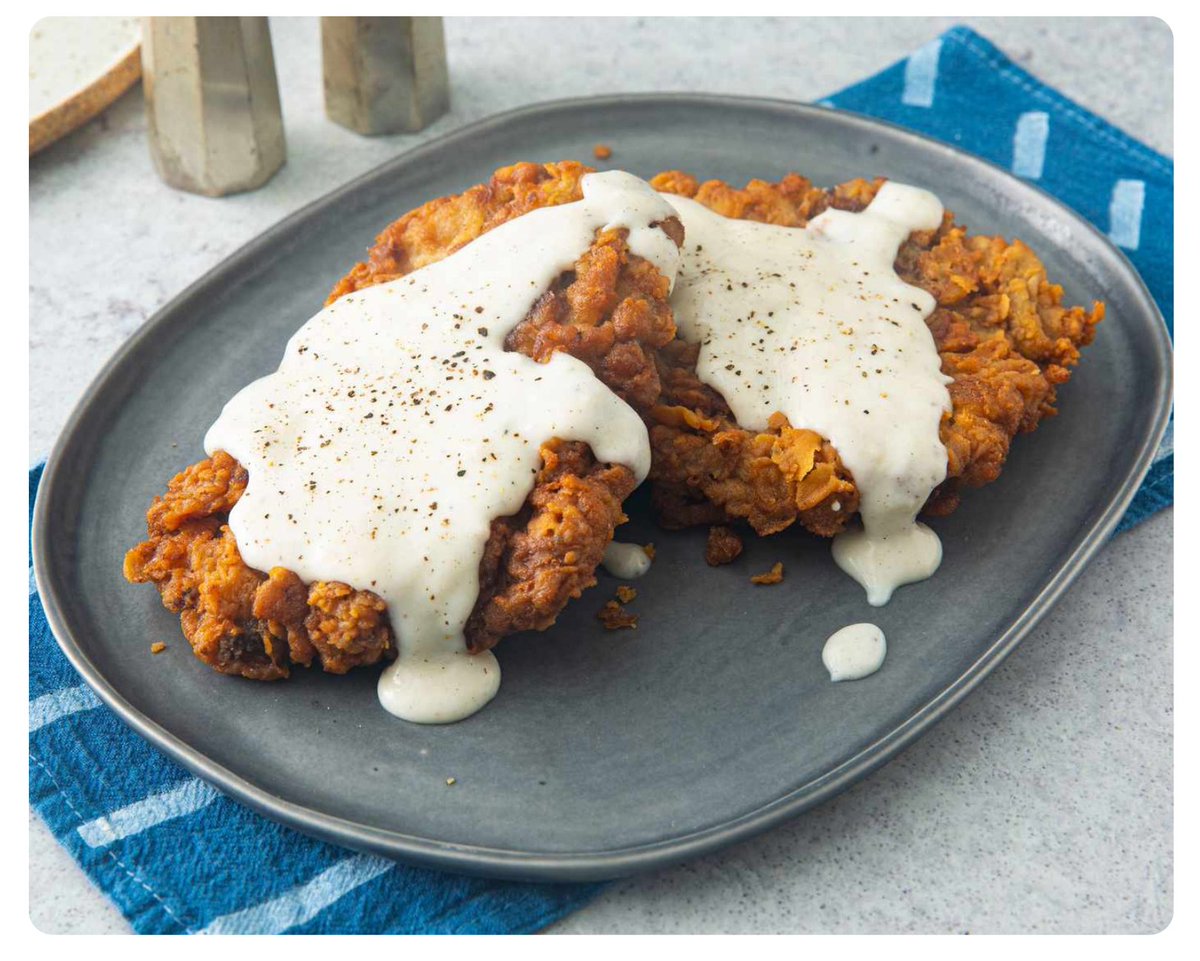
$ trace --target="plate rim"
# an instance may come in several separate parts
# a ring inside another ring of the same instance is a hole
[[[1000,166],[931,137],[860,113],[779,98],[702,93],[650,92],[564,98],[530,104],[477,120],[402,152],[292,212],[221,261],[161,307],[116,350],[87,387],[65,423],[46,462],[35,505],[30,533],[35,579],[47,621],[61,650],[98,697],[130,728],[186,768],[259,813],[321,840],[441,870],[525,881],[592,881],[621,877],[673,864],[749,838],[828,800],[885,764],[944,716],[1004,660],[1063,595],[1115,529],[1151,465],[1170,417],[1173,375],[1172,346],[1163,316],[1135,266],[1101,231],[1040,187],[1020,180]],[[413,166],[428,154],[531,115],[640,104],[769,108],[798,117],[822,116],[856,129],[884,129],[890,136],[947,154],[958,163],[996,171],[1019,190],[1034,193],[1053,205],[1061,216],[1101,241],[1145,308],[1159,321],[1146,348],[1162,374],[1155,386],[1153,420],[1101,516],[1041,589],[1000,635],[951,683],[905,719],[832,770],[744,814],[697,831],[632,846],[596,851],[532,852],[449,842],[374,827],[285,800],[251,783],[171,733],[126,701],[85,653],[65,620],[48,545],[53,502],[62,464],[79,437],[81,423],[115,371],[170,315],[207,285],[215,274],[244,266],[287,234],[292,224],[400,168]]]

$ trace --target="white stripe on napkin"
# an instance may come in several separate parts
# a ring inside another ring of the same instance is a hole
[[[29,732],[33,732],[68,715],[98,707],[101,702],[92,690],[85,683],[40,696],[29,703]]]
[[[1140,243],[1140,232],[1145,196],[1145,181],[1123,179],[1116,182],[1112,192],[1109,210],[1110,222],[1109,237],[1118,246],[1131,250],[1137,250]]]
[[[930,108],[934,100],[942,40],[938,38],[928,43],[910,55],[905,65],[904,84],[901,101],[905,105]]]
[[[204,934],[279,934],[292,927],[306,923],[322,911],[353,890],[370,881],[394,867],[393,861],[371,855],[356,855],[340,861],[308,881],[275,898],[242,910],[216,918],[199,933]]]
[[[197,778],[191,778],[176,788],[150,796],[81,825],[77,830],[82,839],[91,847],[101,847],[142,832],[166,821],[193,813],[207,806],[221,796],[214,788]]]
[[[1049,130],[1049,117],[1046,112],[1032,111],[1021,114],[1014,129],[1012,172],[1017,175],[1036,180],[1042,176],[1047,141]]]

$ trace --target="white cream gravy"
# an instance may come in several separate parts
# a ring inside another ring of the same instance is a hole
[[[601,563],[609,573],[621,579],[635,579],[647,573],[651,566],[651,559],[642,546],[631,543],[624,543],[613,541],[607,546]]]
[[[913,230],[936,228],[944,210],[933,193],[888,181],[865,210],[858,213],[829,209],[800,229],[725,218],[690,199],[668,196],[686,228],[683,258],[672,299],[679,336],[699,344],[698,375],[723,395],[741,426],[762,431],[773,413],[782,411],[793,425],[817,431],[835,446],[859,489],[863,530],[847,531],[834,539],[833,554],[840,567],[862,584],[872,605],[886,604],[896,586],[930,576],[941,561],[940,541],[915,518],[932,491],[946,477],[947,453],[939,438],[939,423],[951,406],[935,343],[925,321],[936,306],[932,295],[899,279],[893,265],[899,246]]]
[[[842,628],[827,639],[822,652],[822,660],[833,682],[860,679],[874,673],[881,667],[886,655],[886,639],[880,628],[872,623],[859,623]]]
[[[559,352],[545,365],[503,348],[505,337],[555,279],[589,247],[597,230],[610,226],[628,227],[630,247],[673,279],[680,259],[675,244],[657,225],[675,212],[641,180],[620,171],[586,175],[580,202],[532,211],[483,235],[455,254],[401,279],[347,295],[314,316],[291,338],[278,371],[247,386],[228,403],[204,441],[209,454],[223,449],[248,468],[249,484],[229,519],[245,563],[264,572],[280,565],[307,581],[338,581],[373,591],[385,601],[398,642],[398,658],[382,675],[378,690],[384,708],[407,720],[435,724],[462,719],[485,705],[499,689],[500,669],[492,654],[468,655],[462,630],[477,600],[479,564],[493,519],[518,512],[532,487],[542,443],[554,437],[587,442],[599,461],[626,465],[642,480],[650,468],[647,430],[636,413],[598,380],[584,363]]]

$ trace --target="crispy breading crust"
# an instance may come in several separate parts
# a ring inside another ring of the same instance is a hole
[[[1042,417],[1055,414],[1056,387],[1066,381],[1105,312],[1100,302],[1091,309],[1061,306],[1063,288],[1049,282],[1041,262],[1024,243],[993,237],[969,237],[947,211],[938,230],[913,233],[899,251],[895,269],[905,281],[931,292],[938,304],[928,323],[941,357],[953,408],[940,427],[948,455],[947,479],[932,495],[925,512],[945,515],[958,505],[960,486],[976,487],[997,479],[1015,434],[1034,430]],[[658,354],[662,399],[652,413],[653,480],[660,519],[671,528],[745,517],[760,534],[777,532],[796,522],[825,537],[839,532],[858,508],[858,493],[851,476],[828,441],[776,414],[765,433],[740,429],[722,397],[696,376],[697,347],[676,340]],[[884,181],[855,180],[824,191],[794,173],[773,184],[756,180],[739,190],[717,180],[701,184],[688,174],[675,171],[660,174],[650,182],[660,191],[690,197],[725,216],[799,228],[829,207],[857,212],[867,207]]]
[[[288,676],[291,666],[318,664],[334,674],[395,657],[395,643],[381,598],[341,583],[304,584],[294,573],[278,568],[264,574],[245,565],[227,524],[228,514],[246,487],[246,472],[232,457],[220,452],[177,475],[147,514],[149,538],[127,553],[124,572],[130,581],[155,583],[167,608],[180,613],[183,630],[198,657],[219,671],[265,681]],[[480,567],[480,596],[465,629],[471,651],[486,650],[508,633],[549,627],[567,602],[595,583],[595,572],[616,526],[626,520],[620,506],[636,482],[628,468],[598,464],[586,444],[552,441],[542,446],[543,465],[524,509],[514,517],[495,519]],[[624,231],[603,231],[573,269],[544,294],[505,345],[543,362],[559,349],[586,361],[604,382],[635,406],[653,406],[660,390],[653,353],[675,336],[667,298],[670,284],[652,265],[629,252]],[[518,165],[499,170],[491,181],[461,195],[432,201],[388,227],[371,250],[368,262],[357,265],[334,289],[328,302],[357,289],[397,278],[452,253],[485,231],[536,208],[580,199],[580,179],[588,169],[578,164]],[[663,226],[679,243],[683,230],[674,219]]]

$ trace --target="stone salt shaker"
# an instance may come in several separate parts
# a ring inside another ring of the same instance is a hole
[[[287,159],[279,96],[268,24],[266,17],[148,17],[143,19],[142,48],[144,93],[151,153],[160,177],[171,186],[198,194],[217,196],[255,189],[271,178]]]
[[[321,17],[321,23],[326,112],[330,119],[358,133],[371,135],[418,131],[449,109],[449,87],[442,17]]]

